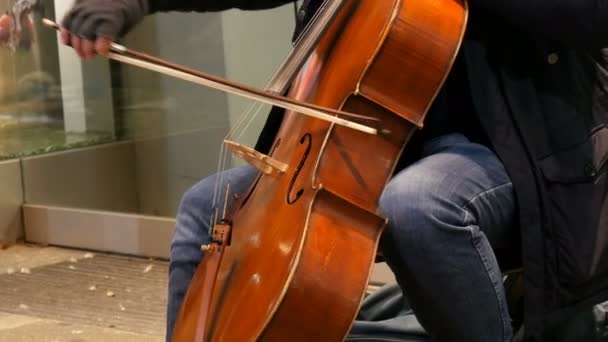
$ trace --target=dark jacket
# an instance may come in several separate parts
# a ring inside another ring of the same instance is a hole
[[[608,165],[608,49],[601,49],[608,44],[608,7],[600,0],[470,0],[470,21],[467,34],[460,53],[465,66],[475,111],[494,149],[504,164],[513,182],[518,204],[523,263],[526,281],[525,294],[526,331],[531,340],[552,340],[551,333],[577,310],[608,299]],[[254,9],[271,8],[291,1],[287,0],[152,0],[152,11],[182,10],[211,11],[231,8]],[[264,143],[280,123],[280,114],[270,117],[258,148],[264,151]],[[315,0],[306,0],[299,19],[304,22],[310,17]]]

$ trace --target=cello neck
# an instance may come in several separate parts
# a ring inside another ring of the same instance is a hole
[[[303,31],[295,43],[294,47],[285,60],[276,72],[266,89],[270,92],[278,94],[282,94],[286,93],[299,71],[315,49],[335,18],[348,0],[325,0],[311,21]]]

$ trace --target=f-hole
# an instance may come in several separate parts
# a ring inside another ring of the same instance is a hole
[[[296,196],[292,196],[293,188],[301,170],[304,164],[307,159],[311,149],[312,145],[312,138],[311,134],[307,133],[301,139],[299,143],[303,145],[306,144],[306,149],[295,171],[290,183],[287,193],[287,203],[292,205],[301,197],[304,192],[304,189],[299,189],[295,195]]]

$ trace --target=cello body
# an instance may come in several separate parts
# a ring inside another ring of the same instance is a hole
[[[296,100],[377,118],[380,127],[378,135],[369,134],[287,111],[269,156],[288,165],[286,172],[269,175],[260,173],[248,191],[233,201],[228,217],[213,230],[214,246],[205,253],[187,293],[175,328],[174,341],[341,341],[346,337],[355,318],[367,287],[386,219],[378,212],[378,201],[411,135],[422,127],[425,115],[449,73],[460,46],[467,22],[467,8],[464,0],[345,0],[345,4],[292,84],[289,95]]]

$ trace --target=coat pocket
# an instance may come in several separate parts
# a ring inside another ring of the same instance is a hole
[[[584,143],[560,151],[540,160],[540,165],[544,178],[547,191],[546,206],[553,245],[548,247],[554,249],[556,265],[555,273],[561,285],[567,290],[582,295],[590,280],[601,275],[608,275],[608,188],[606,159],[608,159],[608,128],[603,127],[594,131]]]

